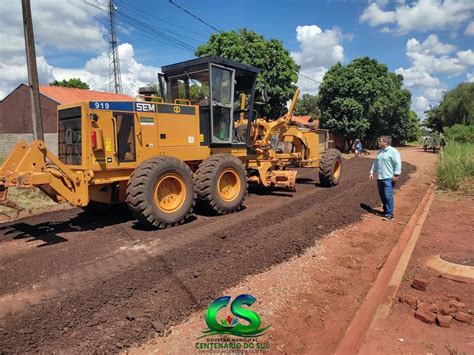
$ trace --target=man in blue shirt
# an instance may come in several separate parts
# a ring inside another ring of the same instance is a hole
[[[391,136],[381,136],[378,141],[379,149],[375,160],[370,171],[369,179],[374,180],[374,173],[377,174],[377,182],[379,194],[383,204],[383,219],[389,221],[393,219],[394,213],[394,190],[395,184],[401,173],[401,160],[399,151],[391,146]]]

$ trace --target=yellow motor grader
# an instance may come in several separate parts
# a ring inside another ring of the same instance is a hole
[[[321,185],[332,186],[339,182],[341,170],[341,156],[339,151],[332,149],[321,151],[318,130],[297,126],[290,120],[299,92],[295,94],[287,114],[274,120],[266,120],[256,117],[254,97],[259,69],[219,57],[205,57],[166,66],[158,76],[159,88],[141,88],[135,101],[87,101],[58,106],[58,155],[51,154],[43,141],[26,142],[19,141],[0,168],[0,200],[6,200],[8,188],[39,188],[55,201],[85,207],[93,203],[127,203],[136,219],[146,225],[161,228],[183,223],[191,213],[198,199],[217,214],[226,214],[239,210],[247,193],[248,183],[271,187],[295,189],[297,171],[288,169],[292,166],[318,168]]]

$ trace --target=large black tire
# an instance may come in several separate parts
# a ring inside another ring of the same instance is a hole
[[[200,165],[195,175],[195,181],[198,197],[201,203],[207,207],[213,212],[219,214],[225,214],[232,213],[240,209],[247,194],[248,185],[247,178],[247,173],[241,161],[235,156],[228,154],[215,154],[203,161]]]
[[[126,201],[135,218],[143,225],[150,227],[164,228],[184,223],[192,212],[196,199],[191,169],[183,162],[178,159],[171,157],[153,157],[140,164],[133,172],[128,182],[127,186]]]
[[[322,153],[319,170],[319,174],[320,184],[326,187],[330,187],[338,184],[340,179],[342,164],[342,159],[341,152],[336,149],[329,149]]]

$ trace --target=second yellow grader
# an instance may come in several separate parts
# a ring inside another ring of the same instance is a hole
[[[142,88],[136,101],[85,101],[58,107],[58,156],[51,153],[42,141],[18,142],[0,169],[0,200],[6,199],[8,188],[39,188],[55,201],[85,207],[93,203],[113,204],[126,202],[136,219],[142,224],[161,228],[183,223],[191,213],[198,199],[217,214],[231,213],[240,209],[247,194],[248,184],[290,189],[295,189],[297,171],[288,169],[293,166],[319,169],[320,183],[326,186],[337,185],[341,172],[341,153],[334,149],[322,149],[319,130],[298,126],[290,120],[299,92],[295,94],[287,114],[274,120],[266,120],[256,117],[254,97],[259,69],[219,57],[204,57],[163,67],[159,79],[159,93],[151,88]]]

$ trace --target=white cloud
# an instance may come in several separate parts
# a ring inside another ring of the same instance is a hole
[[[463,65],[470,66],[474,65],[474,53],[470,48],[469,50],[463,51],[458,51],[457,54],[459,60]]]
[[[456,47],[452,45],[448,44],[444,44],[440,42],[437,35],[431,33],[422,44],[414,38],[408,40],[406,47],[407,47],[407,51],[412,52],[420,52],[425,54],[434,55],[444,55],[449,53],[453,51]]]
[[[320,84],[322,81],[324,76],[328,69],[329,68],[323,67],[316,68],[312,68],[304,71],[304,77],[300,75],[298,82],[298,87],[302,93],[316,94],[319,89]]]
[[[419,110],[425,110],[429,108],[429,100],[428,100],[423,96],[418,96],[420,97],[415,97],[413,100],[414,104],[413,107]]]
[[[474,82],[474,73],[467,73],[466,76],[467,80],[466,78],[466,82]]]
[[[134,50],[132,45],[128,43],[120,44],[118,48],[120,61],[123,92],[132,96],[136,96],[138,92],[138,87],[144,86],[148,83],[153,83],[157,81],[157,74],[159,68],[140,64],[135,58]],[[53,72],[54,76],[57,80],[68,79],[75,77],[79,77],[90,85],[91,89],[102,91],[109,91],[109,79],[108,75],[109,61],[109,57],[107,52],[103,52],[98,56],[87,61],[83,68],[68,69],[62,68],[53,68]]]
[[[343,47],[339,44],[343,37],[340,30],[336,28],[324,31],[316,25],[309,26],[297,26],[296,31],[296,37],[301,49],[299,52],[293,52],[292,55],[300,65],[308,67],[315,67],[332,65],[343,60]]]
[[[428,73],[444,73],[450,75],[458,75],[464,73],[473,60],[472,55],[473,55],[472,51],[457,51],[457,57],[449,57],[447,54],[453,51],[456,47],[452,45],[440,42],[437,36],[431,33],[424,42],[420,43],[417,39],[413,38],[409,39],[406,46],[407,51],[407,55],[410,59],[414,67],[418,67],[418,71],[424,71]]]
[[[38,74],[40,83],[47,83],[54,79],[52,66],[47,62],[46,49],[50,47],[60,50],[73,50],[77,52],[96,52],[100,50],[106,50],[109,46],[104,38],[108,31],[93,17],[101,11],[92,7],[87,11],[83,9],[86,5],[78,0],[72,0],[60,2],[53,2],[46,0],[36,0],[31,3],[37,58]],[[0,27],[2,31],[0,35],[0,98],[2,98],[22,82],[27,82],[27,74],[22,17],[21,2],[13,0],[2,0],[0,4]]]
[[[408,68],[399,68],[394,71],[398,74],[403,75],[404,79],[404,86],[409,89],[414,95],[412,102],[412,109],[416,111],[421,117],[425,117],[423,111],[426,110],[428,105],[436,105],[440,100],[447,87],[433,74],[440,73],[451,75],[459,75],[467,72],[470,66],[474,65],[474,53],[471,49],[458,51],[454,57],[449,56],[456,48],[455,46],[441,42],[436,35],[431,34],[422,43],[414,38],[408,40],[406,46],[406,53],[411,62],[412,66]],[[466,75],[468,81],[472,80],[468,72]]]
[[[471,21],[466,28],[464,34],[468,35],[469,36],[474,36],[474,21]]]
[[[413,31],[418,31],[437,30],[451,28],[457,28],[463,23],[471,18],[471,13],[474,8],[474,1],[470,0],[419,0],[409,4],[399,3],[391,10],[384,10],[376,3],[372,3],[364,10],[359,19],[362,22],[366,22],[373,27],[385,24],[394,24],[399,33],[407,33]]]
[[[302,92],[315,94],[319,87],[319,83],[314,81],[322,81],[322,78],[329,67],[344,59],[344,50],[341,44],[344,37],[341,31],[337,28],[327,30],[323,30],[319,27],[315,25],[310,25],[306,26],[297,26],[296,31],[296,37],[300,47],[300,51],[290,53],[301,67],[300,71],[304,75],[312,79],[312,80],[305,78],[302,75],[299,79],[298,84]]]
[[[430,101],[434,101],[437,102],[441,99],[443,95],[446,90],[441,88],[436,88],[432,87],[424,90],[423,91],[423,96]]]
[[[418,67],[411,67],[406,69],[402,68],[395,69],[396,74],[403,75],[404,79],[404,83],[405,87],[410,88],[429,88],[438,87],[442,84],[438,78],[432,76],[422,68]]]
[[[32,4],[33,24],[35,36],[39,80],[40,84],[47,84],[55,79],[60,80],[78,77],[89,84],[92,89],[108,91],[109,58],[107,53],[108,45],[106,40],[107,30],[98,22],[97,17],[105,13],[78,0],[55,2],[47,0],[34,0]],[[28,82],[24,44],[21,5],[20,1],[8,0],[0,1],[0,27],[2,31],[0,35],[0,99],[8,95],[18,84]],[[138,62],[135,57],[132,45],[127,43],[119,45],[119,52],[124,93],[135,96],[139,87],[151,82],[155,82],[158,68],[144,65]],[[48,63],[46,53],[51,47],[61,51],[68,51],[87,53],[92,53],[96,56],[88,60],[82,67],[72,68],[54,67]]]
[[[373,27],[383,24],[392,23],[396,21],[396,15],[394,11],[385,11],[381,9],[377,3],[372,3],[366,8],[360,17],[360,22],[367,22]]]
[[[419,116],[423,118],[425,117],[424,111],[428,110],[430,107],[430,103],[428,99],[427,99],[423,96],[417,96],[412,99],[412,107],[411,107],[418,115]]]

